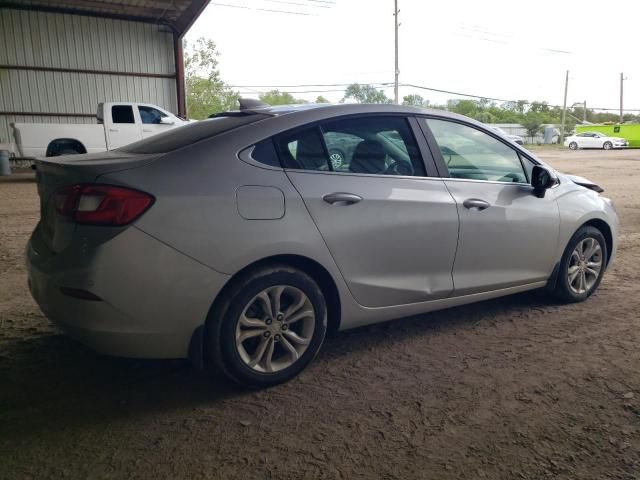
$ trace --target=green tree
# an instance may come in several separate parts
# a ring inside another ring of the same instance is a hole
[[[386,104],[392,103],[392,100],[387,97],[383,91],[377,89],[371,85],[354,83],[350,85],[346,88],[344,97],[342,100],[343,102],[348,99],[352,99],[359,103]]]
[[[531,141],[534,142],[535,137],[541,130],[543,123],[541,115],[537,112],[529,111],[524,117],[521,123],[526,130],[527,131],[527,135],[531,137]]]
[[[478,113],[479,109],[479,105],[475,100],[463,99],[452,99],[447,101],[447,109],[452,112],[471,117],[474,117]]]
[[[486,111],[482,111],[475,114],[473,118],[481,122],[486,124],[493,123],[497,123],[495,118],[490,112]]]
[[[411,94],[403,97],[402,105],[411,106],[421,108],[425,108],[429,106],[429,101],[424,99],[423,97],[417,94]]]
[[[185,45],[185,78],[187,113],[191,119],[203,119],[214,113],[236,109],[239,95],[227,86],[221,79],[218,67],[218,61],[219,53],[214,42],[209,39],[199,38],[191,48]]]
[[[330,101],[321,95],[320,95],[316,98],[315,103],[318,104],[327,103],[331,103]]]
[[[550,108],[547,102],[543,101],[542,102],[538,101],[532,101],[528,110],[536,113],[545,114],[549,113],[550,109]]]
[[[286,92],[282,92],[278,90],[273,90],[259,95],[259,99],[263,102],[273,106],[278,105],[287,105],[294,104],[307,103],[303,100],[294,98],[290,93]]]

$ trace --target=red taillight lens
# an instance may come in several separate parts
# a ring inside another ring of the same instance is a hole
[[[127,188],[108,185],[90,184],[69,186],[56,194],[55,201],[56,208],[59,213],[72,219],[78,223],[85,224],[119,226],[128,224],[141,216],[154,202],[154,197],[144,192]]]

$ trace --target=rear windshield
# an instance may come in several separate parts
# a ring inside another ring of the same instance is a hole
[[[163,133],[138,141],[117,149],[117,151],[128,153],[141,154],[152,154],[167,153],[216,135],[257,121],[269,117],[266,115],[253,114],[249,115],[229,116],[223,116],[191,123],[187,125],[175,128]]]

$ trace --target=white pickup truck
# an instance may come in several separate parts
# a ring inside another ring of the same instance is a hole
[[[18,156],[25,158],[46,157],[75,154],[99,152],[117,148],[185,124],[190,122],[181,119],[159,107],[150,104],[123,102],[98,103],[97,124],[56,124],[16,123],[12,124]]]

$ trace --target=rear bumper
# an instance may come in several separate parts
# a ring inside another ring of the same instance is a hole
[[[210,306],[228,277],[200,264],[131,226],[91,252],[73,245],[56,255],[46,255],[35,250],[33,240],[27,245],[27,261],[30,291],[45,315],[70,336],[98,352],[110,355],[137,358],[187,358],[193,332],[205,322]],[[100,300],[79,299],[62,293],[62,287],[84,290],[96,295]],[[79,237],[80,244],[87,240]]]

